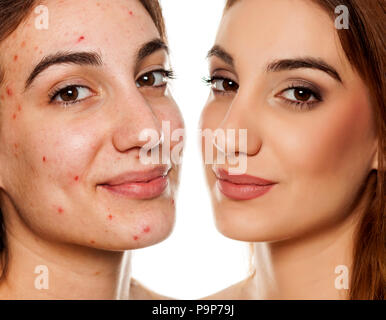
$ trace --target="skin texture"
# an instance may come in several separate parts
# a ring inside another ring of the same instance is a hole
[[[138,135],[144,129],[153,129],[161,133],[161,120],[170,121],[171,130],[184,127],[182,117],[167,87],[136,86],[137,79],[146,72],[162,68],[169,70],[167,51],[160,49],[136,64],[136,53],[143,44],[160,36],[150,16],[138,1],[70,1],[43,1],[49,7],[49,30],[34,29],[34,13],[9,37],[0,45],[1,62],[6,72],[5,82],[1,88],[1,99],[0,168],[1,206],[7,229],[8,244],[11,255],[7,280],[0,285],[0,296],[16,298],[108,298],[128,298],[130,278],[130,252],[124,254],[123,250],[142,248],[160,242],[168,236],[172,229],[175,217],[174,197],[178,181],[178,166],[173,165],[168,176],[169,184],[161,196],[147,200],[138,200],[114,195],[104,190],[98,185],[124,172],[145,170],[155,165],[143,165],[139,159],[139,150],[146,143],[138,140]],[[37,77],[29,89],[24,90],[24,84],[34,66],[45,56],[60,51],[92,51],[101,54],[103,66],[65,64],[52,66]],[[61,84],[86,86],[91,90],[82,92],[86,97],[82,102],[64,107],[60,102],[49,103],[49,91]],[[38,265],[47,265],[50,275],[50,289],[37,291],[34,286],[34,268]],[[175,146],[177,142],[172,142],[170,148]]]
[[[349,267],[351,262],[352,235],[363,205],[360,189],[371,170],[377,168],[377,140],[372,108],[365,84],[351,67],[345,56],[331,18],[320,8],[311,2],[302,0],[256,1],[242,0],[226,11],[222,20],[215,43],[224,49],[234,58],[234,68],[217,56],[209,57],[210,75],[228,78],[240,85],[236,91],[229,90],[222,94],[212,89],[201,118],[201,129],[247,129],[247,174],[273,181],[277,183],[268,193],[255,199],[238,201],[228,198],[218,190],[212,165],[206,165],[205,171],[211,194],[217,229],[226,236],[238,240],[253,242],[257,267],[256,273],[247,280],[216,295],[211,298],[248,298],[255,299],[274,298],[281,299],[344,298],[345,290],[337,291],[334,286],[335,266],[343,264]],[[274,60],[302,58],[302,56],[322,59],[336,70],[342,79],[341,83],[323,71],[305,68],[275,72],[266,72],[266,66]],[[293,84],[303,84],[307,82],[319,88],[323,100],[312,105],[310,109],[300,109],[287,103],[288,99],[294,100],[294,91],[284,91]],[[216,166],[228,169],[229,164]]]

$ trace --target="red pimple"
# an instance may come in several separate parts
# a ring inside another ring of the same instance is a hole
[[[85,39],[85,37],[84,36],[80,36],[77,41],[77,43],[78,43]]]
[[[14,61],[17,61],[18,57],[18,55],[15,55],[14,57]]]
[[[95,241],[93,240],[90,241],[91,244],[95,244]]]
[[[21,44],[22,49],[24,46],[25,48],[26,42],[26,41],[23,41]]]
[[[113,218],[113,217],[110,213],[108,216],[109,221],[110,220],[114,219]]]
[[[20,104],[17,109],[18,109],[19,113],[22,109],[22,108]]]
[[[34,49],[36,51],[40,48],[37,46],[35,46]]]
[[[17,117],[15,113],[14,113],[12,117],[13,120],[17,119],[15,118]]]
[[[138,240],[139,237],[137,236],[133,236],[134,241],[135,240]]]
[[[7,95],[11,97],[13,94],[13,92],[11,88],[7,87],[6,90]]]
[[[128,12],[130,13],[128,14],[133,15],[133,12],[131,11]]]
[[[74,179],[76,181],[78,181],[79,180],[79,176],[75,176]]]
[[[150,232],[150,228],[151,227],[147,226],[142,230],[146,233]]]
[[[64,210],[60,207],[58,208],[58,212],[59,214],[63,213]]]
[[[16,149],[18,148],[18,144],[16,143],[14,143],[15,150]]]
[[[44,163],[45,161],[46,163],[46,157],[44,155],[42,159]]]
[[[96,274],[94,275],[99,275],[101,273],[98,271],[94,273]]]

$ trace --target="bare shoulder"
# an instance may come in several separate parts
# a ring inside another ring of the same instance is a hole
[[[250,278],[247,278],[220,291],[216,293],[206,297],[199,299],[202,300],[245,300],[252,299],[252,297],[250,293]]]
[[[138,281],[134,279],[131,279],[130,290],[130,300],[175,300],[175,298],[164,296],[157,293],[153,291],[146,287]]]

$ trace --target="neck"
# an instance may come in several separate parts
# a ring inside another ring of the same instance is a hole
[[[336,288],[336,279],[341,276],[341,270],[335,274],[336,267],[341,265],[346,266],[349,270],[352,263],[353,237],[357,223],[357,215],[352,214],[343,221],[318,232],[294,239],[268,243],[254,243],[254,254],[256,271],[253,277],[252,293],[255,299],[347,299],[348,290],[340,287],[339,280]]]
[[[55,243],[39,238],[32,234],[15,234],[7,231],[7,245],[10,252],[6,277],[0,283],[0,297],[6,299],[128,299],[130,283],[130,252],[118,252],[106,251],[80,246]]]

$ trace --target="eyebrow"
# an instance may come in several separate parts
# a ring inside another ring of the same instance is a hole
[[[234,68],[234,60],[232,56],[228,53],[220,46],[218,45],[214,45],[209,51],[207,54],[207,58],[209,58],[213,56],[215,56],[219,58],[225,62],[227,64],[233,68]]]
[[[343,83],[343,82],[338,72],[331,66],[321,59],[310,57],[302,57],[300,58],[290,59],[276,60],[268,64],[266,68],[266,72],[275,72],[305,68],[321,70],[329,75],[339,82]],[[231,54],[230,54],[224,49],[220,45],[216,45],[211,49],[210,49],[207,55],[207,58],[214,56],[218,57],[231,67],[234,68],[234,60]]]
[[[46,56],[38,63],[30,74],[26,81],[25,86],[25,91],[29,88],[36,77],[45,70],[50,67],[54,65],[61,64],[74,64],[78,65],[101,66],[103,65],[103,61],[101,55],[96,52],[58,52],[54,54]],[[160,39],[154,39],[142,45],[137,51],[135,60],[138,65],[142,60],[156,51],[162,49],[166,50],[167,54],[169,51],[168,46]]]
[[[326,73],[333,78],[343,84],[343,82],[338,72],[331,66],[325,62],[321,59],[310,57],[305,57],[303,58],[291,59],[277,60],[269,64],[266,69],[267,72],[276,72],[280,71],[298,69],[303,68],[307,68],[320,70]]]

